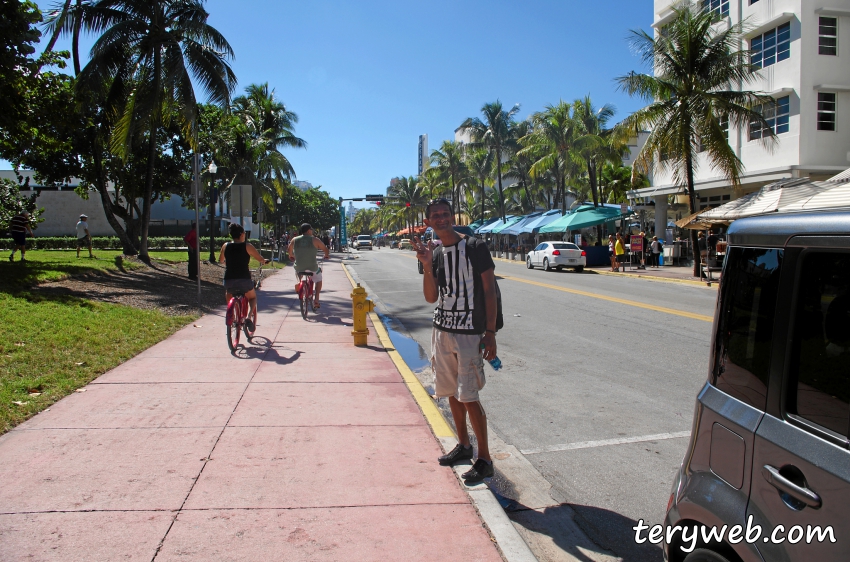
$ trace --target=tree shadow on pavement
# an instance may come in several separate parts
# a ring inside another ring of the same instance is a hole
[[[595,559],[588,555],[588,551],[611,555],[612,553],[624,562],[662,562],[663,552],[659,545],[653,545],[646,541],[642,544],[634,542],[636,521],[619,513],[602,508],[565,503],[540,509],[532,509],[514,502],[506,509],[510,519],[528,530],[549,536],[557,547],[580,560],[591,561]],[[586,537],[575,533],[575,524],[579,527]],[[642,536],[646,539],[646,530]]]

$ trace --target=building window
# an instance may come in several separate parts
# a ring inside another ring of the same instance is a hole
[[[790,22],[789,22],[755,37],[751,41],[751,63],[762,68],[767,67],[790,57]]]
[[[759,122],[751,121],[749,127],[749,140],[755,140],[769,136],[768,129],[777,134],[789,132],[790,100],[788,95],[778,99],[773,103],[753,108],[761,114],[766,122],[766,126]]]
[[[819,54],[837,56],[837,18],[831,17],[819,17]]]
[[[712,12],[718,16],[729,16],[729,0],[703,0],[702,5],[704,10]]]
[[[817,130],[835,131],[836,115],[836,93],[826,93],[818,92]]]

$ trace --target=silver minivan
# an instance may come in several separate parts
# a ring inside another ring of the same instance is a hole
[[[829,212],[776,215],[737,220],[731,226],[714,322],[708,380],[698,395],[688,450],[675,479],[665,520],[664,555],[668,562],[697,562],[850,561],[850,312],[850,213]]]

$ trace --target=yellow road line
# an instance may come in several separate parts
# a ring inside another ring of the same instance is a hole
[[[524,279],[517,277],[497,273],[497,277],[538,286],[583,296],[600,299],[636,307],[698,320],[713,322],[713,316],[709,316],[697,314],[675,309],[657,306],[630,300],[607,296],[595,293],[549,284]]]
[[[709,316],[692,313],[680,310],[652,305],[635,301],[628,300],[575,289],[528,280],[507,275],[498,274],[497,276],[508,280],[534,285],[555,290],[617,303],[655,311],[702,321],[713,322],[713,317]]]
[[[405,362],[399,353],[394,347],[388,333],[377,314],[372,312],[370,316],[371,321],[380,342],[387,352],[399,372],[426,420],[430,426],[435,436],[439,438],[455,437],[455,434],[432,399],[416,376]],[[342,264],[345,273],[354,288],[356,285],[346,266]]]

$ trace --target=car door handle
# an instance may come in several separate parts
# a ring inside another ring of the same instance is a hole
[[[763,465],[762,476],[773,486],[779,490],[786,493],[797,500],[814,509],[819,509],[822,504],[821,498],[814,492],[807,488],[799,486],[781,475],[778,469],[769,465]]]

